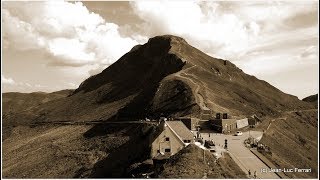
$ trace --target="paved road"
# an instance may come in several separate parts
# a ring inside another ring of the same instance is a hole
[[[248,169],[252,172],[251,173],[252,176],[255,170],[257,173],[257,178],[266,179],[276,179],[280,178],[276,174],[271,172],[265,173],[261,172],[261,169],[269,169],[268,167],[247,148],[244,145],[243,141],[249,137],[249,132],[244,132],[242,136],[237,136],[220,134],[212,133],[210,134],[210,138],[208,133],[201,133],[201,135],[205,141],[209,139],[212,140],[218,145],[223,146],[226,138],[228,141],[228,150],[231,156],[234,160],[244,172],[248,173]],[[258,131],[250,131],[250,135],[254,137],[255,138],[261,138],[263,133]]]

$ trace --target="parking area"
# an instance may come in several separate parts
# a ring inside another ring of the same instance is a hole
[[[260,171],[264,169],[270,169],[265,164],[250,151],[251,150],[244,146],[244,140],[251,136],[260,140],[263,134],[263,133],[259,131],[247,131],[249,132],[245,132],[240,136],[228,135],[217,133],[200,133],[203,140],[212,140],[215,144],[221,148],[223,148],[225,143],[225,139],[227,139],[228,145],[228,151],[234,160],[244,172],[248,173],[249,169],[251,171],[251,175],[253,175],[256,170],[256,172],[257,178],[264,179],[275,179],[279,178],[275,173],[271,172],[270,172],[265,173]]]

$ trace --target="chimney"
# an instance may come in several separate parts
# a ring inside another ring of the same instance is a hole
[[[221,113],[216,113],[216,119],[221,119]]]

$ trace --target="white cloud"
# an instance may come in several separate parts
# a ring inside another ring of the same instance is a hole
[[[109,64],[103,65],[104,64],[101,64],[97,65],[98,66],[92,68],[89,72],[89,74],[90,76],[95,75],[99,73],[100,73],[109,66]]]
[[[51,91],[61,90],[62,89],[60,86],[60,89],[53,88],[47,85],[37,84],[33,84],[33,83],[17,81],[13,80],[13,78],[8,78],[3,75],[1,75],[2,82],[3,86],[3,92],[27,92],[44,91],[48,92]]]
[[[53,55],[53,56],[57,56],[70,61],[75,61],[75,63],[79,62],[79,63],[83,62],[88,63],[86,62],[91,62],[95,60],[95,52],[87,52],[86,47],[86,43],[84,42],[80,42],[79,39],[72,39],[60,38],[56,38],[49,42],[48,46],[49,50]]]
[[[32,85],[28,83],[26,83],[24,84],[28,87],[32,87]]]
[[[79,86],[76,84],[71,82],[67,82],[69,83],[66,83],[68,87],[74,89],[72,88],[77,88]]]
[[[127,37],[121,37],[118,29],[118,25],[111,23],[104,23],[106,24],[101,24],[94,29],[90,31],[80,29],[76,29],[79,36],[80,41],[86,42],[88,51],[95,51],[95,58],[99,59],[101,63],[107,64],[111,64],[131,49],[135,45],[139,43],[135,40]]]
[[[12,85],[16,83],[15,82],[12,78],[7,78],[3,75],[1,75],[1,80],[3,84],[8,84]]]
[[[40,21],[39,20],[39,25],[47,24],[52,26],[50,27],[54,27],[57,33],[61,33],[61,32],[69,29],[78,28],[83,28],[87,30],[91,30],[96,28],[99,24],[104,23],[104,22],[103,18],[99,16],[100,15],[94,13],[90,13],[86,7],[80,2],[70,3],[66,2],[62,2],[50,1],[46,3],[44,3],[44,7],[45,11],[44,18],[43,17],[39,17]]]
[[[319,53],[318,48],[316,46],[312,45],[304,49],[300,56],[301,58],[305,58],[317,60],[317,56]]]
[[[143,27],[146,34],[153,36],[155,33],[170,34],[174,34],[185,38],[189,42],[207,53],[226,59],[234,59],[250,50],[253,44],[259,44],[259,41],[271,33],[282,31],[287,28],[282,24],[286,19],[309,10],[315,10],[314,2],[250,2],[213,2],[207,1],[203,2],[193,1],[136,1],[131,3],[137,15],[146,22]]]
[[[308,11],[317,9],[317,1],[289,1],[291,2],[283,1],[248,1],[246,2],[236,2],[232,3],[232,11],[245,19],[248,19],[253,21],[262,22],[273,22],[271,24],[275,24],[280,25],[277,23],[296,15],[307,12]]]
[[[44,44],[42,44],[43,38],[39,36],[39,35],[35,30],[32,25],[26,22],[22,21],[16,17],[12,16],[8,10],[6,9],[2,9],[2,15],[3,39],[5,40],[6,44],[5,48],[7,49],[10,47],[14,47],[15,49],[22,50],[27,50],[41,48],[39,47]]]
[[[39,84],[35,84],[37,85],[34,85],[34,87],[39,88],[47,88],[48,86],[43,85]]]
[[[34,88],[39,88],[37,89],[42,88],[46,89],[49,87],[46,85],[36,84],[34,85],[28,82],[22,82],[13,80],[13,78],[9,77],[8,78],[3,75],[1,75],[1,79],[2,83],[6,86],[3,86],[7,89],[8,87],[9,89],[14,88],[14,89],[16,88],[21,89],[25,88],[30,90],[34,90]]]
[[[247,72],[256,75],[266,73],[273,73],[300,65],[301,58],[297,57],[305,47],[309,47],[309,43],[304,43],[318,37],[318,32],[316,27],[307,27],[294,29],[286,24],[287,20],[307,12],[317,10],[316,2],[258,2],[254,1],[244,2],[213,2],[207,1],[203,2],[193,1],[156,1],[137,1],[131,3],[135,11],[145,22],[143,27],[146,33],[151,35],[155,32],[159,32],[165,34],[173,34],[184,37],[188,42],[203,51],[212,56],[231,60],[237,63]],[[260,52],[265,51],[257,57],[254,52]]]
[[[8,2],[4,3],[3,14],[4,39],[6,40],[6,47],[11,49],[26,50],[37,48],[46,51],[60,61],[51,62],[51,65],[60,66],[82,66],[87,64],[100,63],[106,63],[111,64],[131,49],[135,45],[139,43],[135,40],[128,37],[122,37],[119,33],[118,26],[112,23],[108,23],[99,15],[91,12],[80,2],[49,1],[47,2]]]
[[[186,2],[176,1],[172,2],[166,1],[149,2],[143,1],[137,1],[132,4],[136,13],[147,23],[143,27],[147,31],[146,33],[153,35],[153,31],[164,34],[173,34],[184,37],[189,42],[207,53],[214,54],[215,56],[229,59],[234,58],[236,54],[241,53],[248,47],[252,37],[258,36],[260,31],[260,26],[254,21],[245,21],[232,12],[225,12],[220,4],[216,2],[206,2],[184,1]]]
[[[242,69],[244,69],[245,73],[252,74],[260,76],[263,75],[267,75],[276,74],[285,70],[291,69],[295,67],[295,64],[291,62],[298,60],[297,59],[297,57],[285,54],[278,54],[271,56],[272,55],[268,55],[266,56],[263,52],[262,54],[249,57],[247,58],[245,63],[234,62]]]

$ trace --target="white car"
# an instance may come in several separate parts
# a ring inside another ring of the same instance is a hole
[[[241,131],[237,131],[235,134],[235,136],[241,136],[243,133]]]

